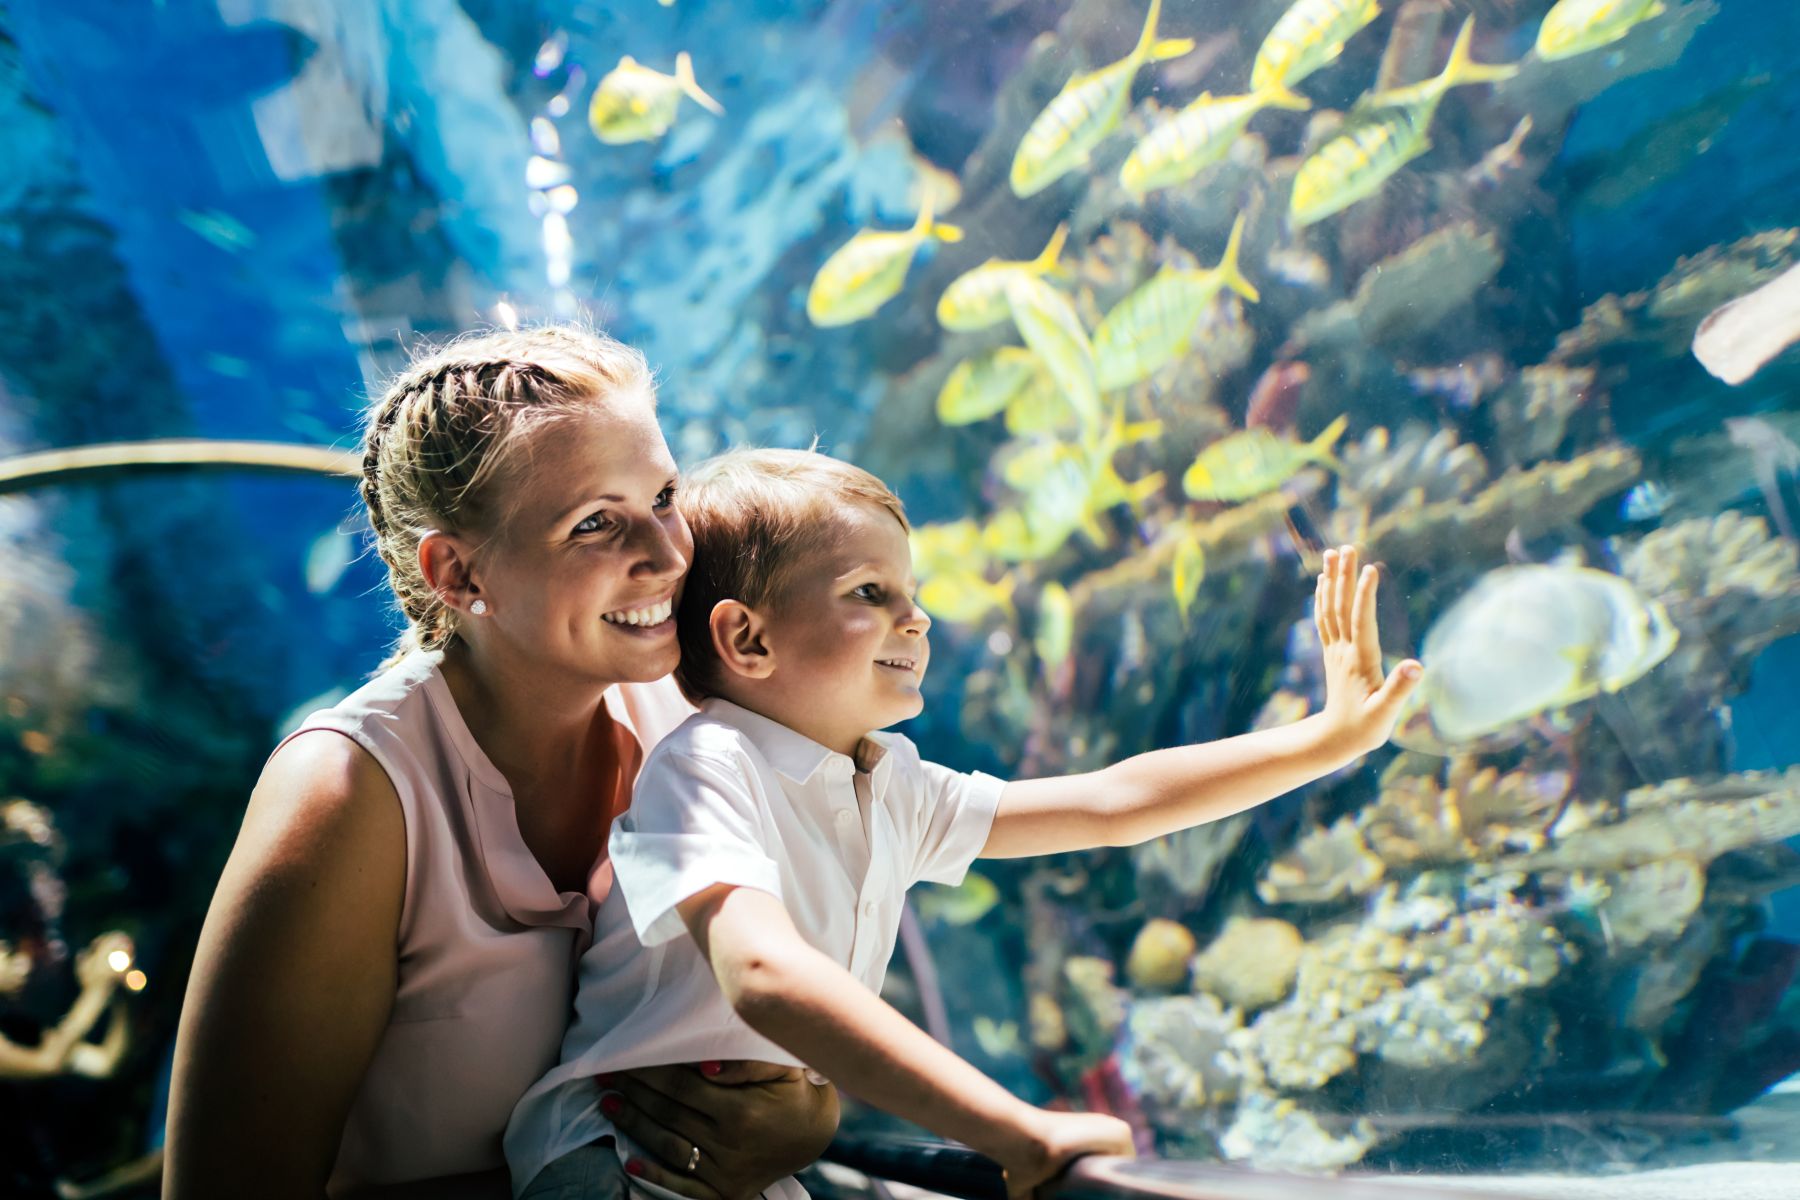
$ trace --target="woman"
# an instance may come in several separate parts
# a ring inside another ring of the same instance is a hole
[[[671,611],[691,557],[691,538],[674,502],[676,468],[656,422],[652,384],[641,354],[601,336],[555,327],[464,338],[409,368],[369,413],[361,493],[410,630],[382,673],[335,708],[314,714],[268,760],[203,928],[179,1029],[170,1106],[165,1197],[308,1197],[364,1192],[382,1196],[506,1196],[499,1139],[516,1099],[554,1060],[569,1010],[573,965],[590,934],[592,910],[611,884],[605,839],[649,747],[691,711],[668,676],[679,657]],[[701,1200],[747,1196],[819,1154],[836,1126],[836,1093],[793,1072],[753,1063],[652,1069],[620,1083],[631,1104],[614,1122],[662,1161],[640,1164],[645,1178]]]

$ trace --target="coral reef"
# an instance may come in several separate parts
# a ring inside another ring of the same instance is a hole
[[[1304,939],[1299,930],[1291,923],[1271,918],[1250,918],[1232,917],[1219,934],[1192,963],[1193,985],[1197,991],[1214,994],[1232,1007],[1253,1011],[1274,1004],[1290,993],[1299,966]]]
[[[1176,1124],[1210,1105],[1215,1106],[1234,1100],[1243,1069],[1232,1043],[1243,1026],[1240,1012],[1226,1006],[1216,996],[1203,994],[1147,999],[1135,1004],[1126,1022],[1119,1050],[1121,1072],[1155,1120],[1165,1124]]]
[[[1358,1162],[1377,1139],[1373,1128],[1367,1121],[1355,1121],[1343,1132],[1335,1135],[1322,1126],[1317,1116],[1300,1107],[1295,1101],[1259,1092],[1248,1095],[1221,1141],[1221,1149],[1228,1159],[1248,1161],[1264,1169],[1319,1172],[1333,1170]]]
[[[1258,887],[1258,893],[1266,902],[1317,902],[1370,893],[1385,875],[1386,865],[1369,850],[1353,817],[1344,817],[1329,827],[1308,832],[1284,857],[1273,864]]]
[[[1192,933],[1182,924],[1158,917],[1147,922],[1141,927],[1132,944],[1126,963],[1127,976],[1134,987],[1141,990],[1167,989],[1177,987],[1187,978],[1190,960],[1197,947]]]
[[[1783,773],[1753,771],[1709,781],[1678,779],[1630,791],[1615,804],[1607,802],[1577,802],[1557,828],[1554,842],[1541,850],[1494,859],[1498,870],[1563,870],[1618,871],[1679,859],[1704,864],[1728,852],[1800,835],[1800,767]]]
[[[1467,303],[1498,272],[1502,259],[1496,237],[1466,222],[1435,231],[1393,257],[1375,265],[1364,274],[1351,298],[1309,314],[1294,331],[1286,353],[1303,355],[1324,349],[1363,356],[1370,345],[1389,346],[1423,334]],[[1432,304],[1418,304],[1418,297],[1429,291]]]
[[[1587,306],[1578,325],[1559,336],[1552,360],[1562,363],[1581,363],[1612,358],[1642,347],[1671,357],[1685,353],[1701,320],[1715,308],[1779,276],[1800,257],[1800,228],[1771,229],[1680,259],[1653,287],[1621,296],[1607,295]]]

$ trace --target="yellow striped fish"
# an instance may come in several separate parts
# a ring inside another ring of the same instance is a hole
[[[1101,69],[1073,77],[1032,123],[1021,140],[1010,170],[1010,183],[1014,194],[1022,198],[1035,194],[1069,171],[1085,164],[1092,149],[1116,126],[1127,107],[1136,72],[1145,61],[1161,61],[1185,55],[1195,47],[1192,39],[1182,38],[1157,40],[1154,34],[1162,0],[1152,0],[1138,44],[1126,58]]]
[[[1160,471],[1126,482],[1112,461],[1121,448],[1163,436],[1162,421],[1125,422],[1122,405],[1116,405],[1104,426],[1089,426],[1076,442],[1048,439],[1011,447],[999,462],[1001,479],[1023,495],[1018,507],[997,512],[982,533],[983,549],[1006,562],[1035,561],[1053,556],[1077,529],[1096,546],[1105,547],[1111,539],[1098,516],[1120,503],[1127,504],[1141,517],[1143,503],[1164,490],[1167,480]]]
[[[1280,487],[1305,465],[1316,462],[1338,471],[1343,466],[1330,451],[1347,426],[1347,416],[1339,416],[1312,442],[1298,442],[1283,438],[1262,427],[1234,433],[1207,446],[1183,476],[1183,489],[1190,498],[1201,500],[1241,501]]]
[[[1078,432],[1081,426],[1081,417],[1050,376],[1040,369],[1030,381],[1010,398],[1004,410],[1004,423],[1007,433],[1014,437]]]
[[[972,519],[966,518],[955,522],[931,524],[913,527],[909,540],[915,574],[921,581],[939,574],[967,571],[981,572],[986,569],[980,547],[980,529]]]
[[[1166,267],[1114,306],[1097,328],[1093,341],[1096,383],[1103,392],[1123,387],[1144,379],[1185,352],[1195,330],[1220,287],[1228,287],[1253,302],[1259,299],[1258,291],[1241,273],[1237,262],[1245,218],[1238,216],[1219,265],[1209,269],[1182,269]]]
[[[1579,55],[1622,38],[1633,28],[1664,13],[1667,9],[1662,0],[1559,0],[1544,18],[1536,38],[1535,49],[1539,59],[1553,61]]]
[[[1010,312],[1024,341],[1036,353],[1043,366],[1086,425],[1099,424],[1101,413],[1093,347],[1076,311],[1067,297],[1035,275],[1021,274],[1010,278],[1005,289]]]
[[[990,259],[960,276],[947,287],[937,304],[937,318],[945,329],[960,331],[980,330],[1005,320],[1009,314],[1005,291],[1007,281],[1017,274],[1043,275],[1055,269],[1068,235],[1067,224],[1060,224],[1045,247],[1036,259],[1023,261]]]
[[[674,123],[681,96],[685,94],[715,114],[722,114],[723,108],[696,84],[690,56],[684,51],[677,56],[674,76],[644,66],[628,55],[621,58],[616,67],[600,80],[590,102],[587,119],[598,140],[608,144],[622,144],[659,138]]]
[[[1006,346],[961,362],[952,370],[937,398],[937,415],[943,424],[952,426],[968,424],[987,419],[1005,410],[1020,392],[1045,374],[1036,355],[1023,347]]]
[[[996,582],[989,582],[980,574],[964,571],[932,577],[921,585],[917,594],[917,603],[935,618],[958,624],[975,622],[996,608],[1012,619],[1017,619],[1011,600],[1017,579],[1009,572]]]
[[[1141,199],[1146,192],[1184,182],[1224,156],[1244,131],[1253,116],[1267,106],[1304,111],[1311,102],[1278,85],[1260,93],[1216,97],[1206,93],[1154,127],[1139,141],[1121,168],[1120,183],[1134,199]]]
[[[1039,593],[1037,619],[1033,645],[1047,674],[1054,674],[1068,659],[1073,646],[1076,615],[1074,602],[1066,588],[1061,583],[1051,582]]]
[[[1171,566],[1171,586],[1179,617],[1184,627],[1205,577],[1205,557],[1204,548],[1192,533],[1188,533],[1177,543]]]
[[[1349,39],[1374,20],[1381,10],[1375,0],[1298,0],[1278,20],[1260,47],[1252,68],[1251,89],[1253,93],[1277,86],[1293,87],[1316,70],[1336,59]]]
[[[1422,83],[1365,97],[1351,112],[1342,130],[1304,162],[1296,176],[1290,202],[1290,222],[1296,229],[1314,223],[1378,192],[1389,176],[1430,148],[1427,131],[1444,94],[1453,86],[1506,79],[1517,72],[1517,64],[1487,65],[1473,63],[1469,53],[1474,23],[1471,17],[1460,30],[1444,73]]]
[[[806,313],[815,326],[836,326],[854,322],[869,316],[900,291],[917,248],[931,238],[952,243],[960,240],[963,232],[956,226],[932,223],[933,209],[928,197],[913,226],[906,231],[861,231],[832,254],[820,268],[808,290]]]

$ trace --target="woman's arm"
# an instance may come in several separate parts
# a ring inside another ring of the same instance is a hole
[[[383,770],[360,746],[332,731],[315,731],[294,739],[272,757],[259,781],[202,929],[178,1030],[169,1111],[164,1197],[174,1200],[214,1197],[321,1200],[339,1148],[345,1118],[388,1020],[397,984],[396,946],[405,878],[405,829],[397,797]]]

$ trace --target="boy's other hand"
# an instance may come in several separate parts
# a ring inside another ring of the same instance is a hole
[[[1402,661],[1384,679],[1376,616],[1376,596],[1379,574],[1373,565],[1357,570],[1358,552],[1352,545],[1326,551],[1315,594],[1315,620],[1321,640],[1326,678],[1326,703],[1320,716],[1322,733],[1332,750],[1356,757],[1384,745],[1391,735],[1403,703],[1421,679],[1423,667],[1415,658]]]
[[[1027,1200],[1041,1186],[1057,1176],[1076,1158],[1088,1154],[1135,1156],[1131,1127],[1117,1118],[1099,1113],[1070,1113],[1036,1110],[1030,1138],[1015,1150],[1004,1151],[994,1156],[1005,1170],[1008,1195],[1016,1200]]]

